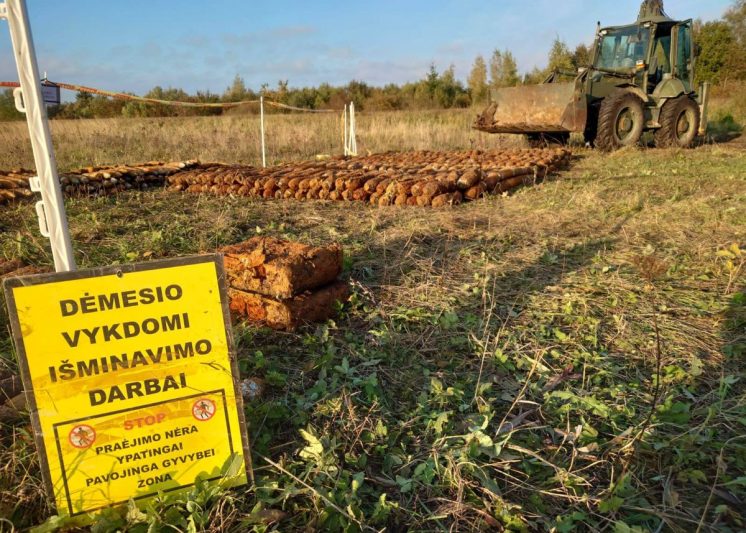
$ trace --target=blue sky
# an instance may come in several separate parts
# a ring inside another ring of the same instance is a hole
[[[494,48],[511,48],[523,72],[543,64],[552,41],[557,35],[571,45],[592,40],[597,19],[606,25],[629,23],[635,19],[640,2],[636,0],[378,0],[337,2],[326,0],[271,0],[267,2],[228,0],[177,1],[27,0],[40,67],[51,79],[110,89],[143,93],[156,85],[222,92],[237,73],[255,90],[265,81],[274,87],[279,79],[287,79],[292,87],[324,83],[343,84],[354,78],[375,85],[419,80],[433,61],[440,71],[453,63],[458,77],[464,80],[477,53],[488,57]],[[666,0],[666,10],[673,18],[719,18],[731,2],[727,0]],[[0,20],[0,80],[17,80],[6,22]]]

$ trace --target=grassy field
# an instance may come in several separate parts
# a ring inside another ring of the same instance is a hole
[[[353,283],[353,296],[336,320],[289,334],[238,325],[235,329],[242,377],[259,376],[269,385],[263,398],[247,406],[257,486],[229,491],[196,490],[188,495],[158,502],[143,512],[101,519],[99,529],[290,531],[294,530],[439,531],[743,531],[746,527],[746,287],[746,152],[741,144],[709,144],[693,150],[625,150],[607,156],[577,147],[572,167],[535,186],[450,209],[376,209],[354,204],[267,202],[161,192],[129,193],[113,198],[68,201],[67,207],[80,268],[204,252],[260,234],[320,243],[339,241],[346,247],[345,276]],[[192,158],[256,163],[258,151],[255,117],[55,122],[59,166],[67,168],[93,163]],[[369,150],[486,147],[510,141],[469,132],[470,113],[452,113],[360,115],[360,146]],[[42,492],[38,460],[26,422],[0,429],[0,515],[20,529],[54,518]],[[275,116],[268,128],[272,161],[308,158],[318,153],[340,152],[341,138],[337,118]],[[0,256],[50,266],[51,256],[28,203],[1,209]],[[21,124],[2,125],[0,167],[31,166]],[[3,366],[16,366],[6,322],[0,333]]]
[[[260,165],[261,159],[259,116],[251,114],[209,117],[130,119],[56,120],[51,122],[58,164],[62,170],[93,164],[104,164],[155,160],[194,159]],[[477,111],[445,111],[401,112],[358,114],[357,138],[359,153],[419,149],[440,150],[473,145],[486,148],[501,145],[513,145],[521,141],[488,135],[468,129]],[[338,114],[289,115],[275,114],[266,116],[266,151],[268,164],[308,159],[318,154],[335,154],[343,152],[343,124]],[[0,168],[33,167],[33,157],[24,121],[0,124]]]

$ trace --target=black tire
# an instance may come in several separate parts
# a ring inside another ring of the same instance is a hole
[[[699,107],[693,99],[688,96],[680,96],[665,103],[662,108],[659,121],[661,126],[655,133],[656,146],[661,148],[672,147],[688,148],[692,145],[698,134],[701,119]]]
[[[644,128],[644,105],[641,99],[634,94],[626,91],[617,91],[604,99],[600,105],[595,144],[601,151],[612,151],[624,147],[637,145],[642,135]]]
[[[533,148],[543,148],[554,145],[566,146],[569,142],[570,138],[570,132],[559,132],[557,133],[533,133],[527,135],[529,146]]]

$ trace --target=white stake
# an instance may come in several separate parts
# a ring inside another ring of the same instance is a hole
[[[343,146],[344,156],[348,155],[348,140],[347,117],[347,104],[344,105],[343,118],[344,127],[343,136]]]
[[[356,128],[355,109],[354,102],[350,102],[350,154],[357,157],[356,132]]]
[[[344,122],[344,155],[348,155],[357,156],[357,149],[355,127],[355,113],[354,102],[349,103],[349,115],[348,112],[348,104],[345,105],[343,118]],[[349,125],[348,122],[348,116],[349,118]]]
[[[0,18],[7,18],[20,82],[20,90],[16,89],[16,106],[26,114],[38,179],[32,178],[31,188],[41,193],[42,201],[37,203],[36,208],[39,218],[41,232],[50,239],[55,268],[57,272],[76,270],[62,193],[59,181],[46,108],[43,100],[38,68],[25,0],[6,0],[5,4],[0,3]]]
[[[264,115],[263,96],[260,96],[260,114],[261,136],[262,165],[264,169],[266,167],[265,140]]]

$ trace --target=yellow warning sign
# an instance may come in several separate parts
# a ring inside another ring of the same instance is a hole
[[[250,459],[233,352],[222,262],[217,254],[78,272],[7,279],[5,289],[24,383],[30,399],[32,417],[46,478],[60,514],[86,518],[87,513],[132,499],[136,501],[192,486],[198,477],[232,486],[246,483]]]

